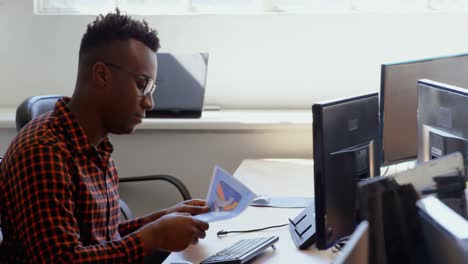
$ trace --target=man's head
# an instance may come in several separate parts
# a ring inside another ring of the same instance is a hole
[[[111,13],[104,16],[99,16],[95,21],[88,25],[87,30],[82,39],[79,54],[79,66],[77,84],[73,98],[83,102],[96,112],[95,114],[100,118],[96,120],[102,124],[102,130],[106,133],[122,134],[132,132],[144,116],[146,111],[153,107],[152,93],[156,76],[157,68],[156,53],[159,47],[159,40],[155,31],[148,27],[147,23],[134,20],[127,16],[120,14],[118,9],[115,13]]]

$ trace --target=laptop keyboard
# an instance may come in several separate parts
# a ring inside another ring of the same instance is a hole
[[[275,250],[274,244],[279,240],[279,236],[271,236],[273,237],[268,237],[249,239],[245,239],[241,240],[211,256],[200,263],[202,264],[229,263],[236,264],[240,264],[245,263],[256,256],[260,254],[266,249],[271,246]]]

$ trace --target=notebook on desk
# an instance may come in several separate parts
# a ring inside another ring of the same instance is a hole
[[[154,108],[146,113],[148,118],[200,118],[203,108],[207,73],[208,57],[208,53],[157,53],[158,68],[157,70],[156,89],[153,95],[154,104]]]

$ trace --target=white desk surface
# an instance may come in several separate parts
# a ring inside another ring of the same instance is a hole
[[[193,263],[199,263],[206,258],[241,239],[276,235],[280,238],[276,244],[277,250],[268,249],[265,254],[256,259],[251,263],[329,263],[338,255],[330,250],[318,251],[314,245],[306,251],[297,249],[292,239],[287,226],[263,231],[243,234],[230,234],[217,238],[216,233],[221,230],[244,230],[288,223],[288,218],[294,218],[303,209],[291,209],[269,208],[250,207],[236,218],[211,223],[205,239],[200,240],[198,244],[190,246],[182,252],[172,253],[164,263],[176,263],[181,260],[189,261]],[[238,178],[256,193],[272,196],[314,196],[313,173],[313,160],[290,159],[284,160],[279,159],[265,160],[244,160],[233,175]]]

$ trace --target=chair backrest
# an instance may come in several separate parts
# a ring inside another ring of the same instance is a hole
[[[46,112],[53,110],[55,104],[59,99],[63,97],[62,95],[44,95],[40,96],[36,96],[30,97],[24,100],[17,109],[16,114],[16,127],[18,132],[30,121],[35,118]]]

